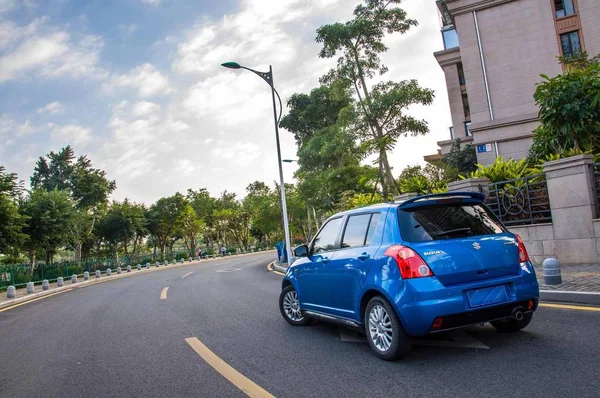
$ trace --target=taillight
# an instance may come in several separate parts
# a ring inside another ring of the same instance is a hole
[[[530,259],[524,244],[520,236],[517,234],[516,236],[518,244],[519,261],[522,263],[523,262],[528,262]]]
[[[396,261],[402,277],[403,279],[407,279],[425,277],[433,276],[433,273],[427,264],[416,252],[409,248],[401,245],[395,245],[388,248],[384,254],[387,256],[393,257]]]

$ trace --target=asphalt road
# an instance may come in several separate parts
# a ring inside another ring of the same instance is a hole
[[[0,397],[176,397],[226,397],[246,396],[232,382],[237,376],[223,377],[185,341],[195,337],[219,358],[261,388],[278,397],[350,397],[369,396],[438,397],[477,396],[530,397],[599,396],[600,313],[574,309],[540,308],[526,331],[511,335],[500,334],[488,325],[420,342],[408,358],[392,363],[378,360],[361,337],[322,322],[306,327],[291,327],[281,317],[277,305],[281,276],[265,270],[272,254],[233,258],[126,278],[71,291],[0,313]]]

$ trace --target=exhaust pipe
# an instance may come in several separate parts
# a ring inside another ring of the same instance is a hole
[[[520,321],[524,318],[524,312],[523,314],[524,309],[521,307],[517,307],[512,311],[511,318],[515,320]]]

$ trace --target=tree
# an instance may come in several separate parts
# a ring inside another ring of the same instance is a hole
[[[76,208],[81,211],[88,214],[86,218],[84,213],[75,219],[79,224],[73,231],[72,235],[74,239],[73,244],[76,260],[81,259],[83,243],[93,231],[95,222],[108,202],[108,197],[116,188],[116,183],[107,179],[105,171],[93,168],[90,160],[84,155],[76,159],[73,149],[68,145],[57,153],[51,152],[45,157],[39,158],[30,181],[32,189],[44,189],[48,191],[56,189],[68,191]]]
[[[369,87],[368,80],[385,73],[389,70],[381,62],[379,55],[388,50],[383,41],[385,34],[404,33],[417,24],[416,20],[408,19],[405,11],[395,6],[401,3],[401,0],[366,0],[364,5],[358,5],[354,11],[354,18],[344,23],[336,23],[323,26],[317,30],[317,42],[323,46],[319,54],[320,58],[331,58],[341,53],[337,63],[337,67],[321,78],[321,83],[325,84],[338,80],[346,82],[352,86],[359,100],[356,106],[356,129],[368,154],[377,152],[380,178],[385,198],[395,190],[395,182],[386,152],[394,148],[399,137],[410,134],[414,136],[428,133],[429,129],[425,121],[416,119],[406,114],[406,109],[413,104],[429,105],[433,102],[434,95],[432,90],[421,88],[414,79],[400,82],[381,82]]]
[[[535,163],[552,154],[559,154],[569,150],[592,151],[597,153],[600,149],[600,56],[589,58],[588,54],[584,53],[580,55],[559,59],[565,69],[564,73],[552,78],[542,74],[543,81],[537,84],[534,98],[539,108],[539,116],[541,125],[534,131],[533,144],[530,150],[530,160]]]
[[[461,143],[460,139],[456,139],[452,144],[450,151],[443,156],[443,163],[448,166],[456,170],[461,174],[467,174],[477,170],[477,158],[475,148],[472,144],[467,144],[461,147]]]
[[[36,189],[31,194],[23,203],[21,210],[22,214],[27,217],[27,221],[23,231],[27,236],[24,246],[27,249],[30,260],[30,269],[33,274],[35,265],[36,251],[46,255],[46,262],[50,262],[57,248],[68,244],[68,232],[73,215],[73,204],[67,191],[54,190],[50,191],[43,189]]]
[[[175,222],[178,235],[182,236],[186,247],[190,256],[194,256],[196,251],[196,242],[199,235],[201,235],[205,228],[205,225],[201,218],[197,215],[190,203],[186,201],[181,209]]]
[[[27,236],[22,232],[25,225],[26,219],[23,215],[19,213],[17,203],[21,190],[16,174],[7,173],[4,167],[0,165],[0,254],[15,254],[24,242]]]
[[[353,119],[352,99],[348,87],[338,80],[327,86],[322,86],[311,91],[310,95],[294,94],[288,104],[290,111],[282,120],[281,126],[294,133],[299,149],[297,153],[299,168],[295,175],[298,180],[298,192],[305,205],[318,208],[322,211],[331,210],[340,199],[343,192],[349,190],[372,193],[377,190],[376,172],[372,167],[359,164],[366,154],[357,144],[357,138],[349,127]]]

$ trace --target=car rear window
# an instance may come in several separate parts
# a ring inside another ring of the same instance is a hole
[[[488,235],[502,233],[506,230],[491,211],[482,205],[467,206],[453,205],[433,205],[412,208],[404,210],[399,208],[399,216],[401,236],[405,241],[414,242],[423,242],[428,241],[460,238],[472,236]]]

